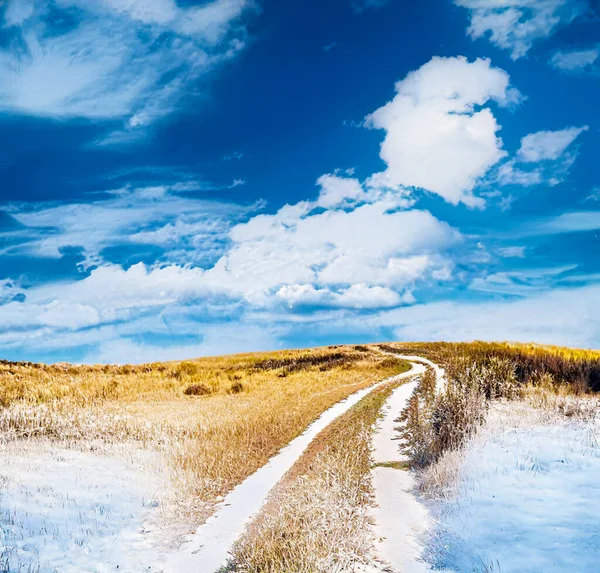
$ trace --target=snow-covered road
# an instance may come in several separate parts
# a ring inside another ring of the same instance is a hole
[[[413,495],[417,483],[413,474],[397,467],[409,459],[400,450],[396,421],[405,407],[418,382],[414,381],[396,388],[384,406],[381,419],[378,423],[373,436],[373,459],[375,466],[372,474],[376,505],[373,514],[374,521],[373,528],[376,540],[376,556],[394,571],[405,573],[423,573],[431,570],[422,560],[423,549],[420,540],[432,525],[427,508]],[[427,359],[417,356],[398,355],[396,356],[412,363],[414,374],[423,374],[426,369],[424,365],[430,366],[435,372],[439,391],[445,382],[445,373],[443,369]],[[389,466],[395,463],[396,467]]]

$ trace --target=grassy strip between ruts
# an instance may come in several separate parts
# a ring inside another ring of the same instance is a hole
[[[264,508],[235,546],[233,552],[233,559],[228,570],[242,573],[335,573],[355,570],[356,566],[370,564],[373,540],[369,528],[369,508],[372,503],[370,440],[373,428],[383,405],[392,392],[402,382],[398,381],[387,384],[371,392],[348,412],[333,423],[320,434],[273,492]]]

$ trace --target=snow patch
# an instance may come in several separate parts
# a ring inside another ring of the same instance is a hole
[[[0,570],[14,572],[59,573],[138,573],[161,572],[158,525],[161,497],[165,490],[165,480],[157,470],[158,456],[149,453],[131,452],[129,461],[108,455],[63,448],[49,442],[23,442],[0,445]]]
[[[466,448],[455,500],[434,502],[431,506],[440,523],[429,540],[428,555],[436,568],[448,567],[457,571],[517,573],[597,573],[600,558],[600,420],[582,420],[544,413],[520,402],[492,406],[486,425]]]
[[[391,566],[390,571],[401,571],[405,573],[425,573],[432,570],[423,560],[423,545],[421,541],[432,527],[432,523],[428,508],[419,501],[415,494],[416,480],[414,473],[392,467],[375,466],[372,475],[376,504],[373,513],[376,558]],[[404,409],[418,382],[412,382],[397,388],[386,402],[382,410],[382,417],[374,430],[372,458],[376,465],[392,462],[409,462],[408,457],[401,453],[396,420]],[[426,368],[421,364],[414,364],[413,374],[423,374]],[[403,357],[405,359],[414,359],[434,365],[419,357]]]

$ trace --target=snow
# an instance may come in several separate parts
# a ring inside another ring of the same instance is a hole
[[[405,573],[424,573],[432,570],[423,560],[423,546],[421,541],[432,527],[432,521],[427,507],[421,503],[415,495],[416,485],[415,475],[411,472],[391,467],[384,467],[375,465],[372,474],[376,505],[373,511],[373,530],[376,541],[375,550],[378,560],[385,562],[394,571]],[[382,417],[378,422],[373,435],[372,448],[372,459],[375,464],[390,462],[408,462],[408,457],[400,452],[396,420],[404,409],[418,382],[412,382],[397,388],[386,402],[382,410]],[[443,370],[426,359],[410,356],[399,356],[404,359],[427,364],[435,368],[438,384],[443,378]],[[425,367],[421,364],[413,364],[415,374],[425,373]]]
[[[62,448],[49,442],[25,442],[0,445],[0,571],[48,573],[106,573],[118,571],[122,573],[159,572],[158,532],[153,529],[160,510],[158,492],[164,492],[165,484],[156,468],[156,460],[149,454],[131,457],[129,461],[106,455]]]
[[[232,491],[219,506],[216,513],[191,536],[179,551],[169,556],[166,571],[170,573],[212,573],[227,564],[230,548],[243,532],[246,526],[263,505],[270,491],[300,457],[318,433],[375,389],[391,381],[388,379],[352,394],[350,397],[336,404],[325,412],[301,435],[292,441],[266,464]],[[413,376],[415,372],[411,370],[396,377],[401,378]]]
[[[400,447],[401,443],[398,438],[398,434],[397,430],[398,424],[396,421],[406,406],[407,402],[417,385],[416,381],[402,385],[395,389],[384,405],[381,412],[381,416],[373,433],[372,444],[372,459],[375,464],[396,461],[409,461],[405,455],[400,453]],[[421,374],[425,371],[424,367],[418,364],[415,364],[411,373],[416,375]]]
[[[433,369],[436,377],[436,391],[438,392],[442,391],[446,383],[446,378],[445,369],[444,369],[435,363],[426,358],[414,355],[398,355],[397,353],[396,357],[403,360],[411,362],[415,362],[427,365]]]
[[[522,403],[492,406],[485,428],[466,447],[456,498],[449,501],[432,503],[432,507],[440,521],[429,540],[428,555],[436,567],[448,567],[460,572],[549,573],[598,573],[600,560],[600,421],[569,418],[556,414],[550,416]]]
[[[410,472],[388,467],[374,467],[372,474],[376,505],[373,512],[376,543],[376,554],[379,559],[392,566],[393,570],[405,573],[420,573],[430,569],[420,561],[422,547],[418,541],[427,531],[430,525],[427,509],[417,500],[413,493],[416,484],[414,475]],[[380,463],[409,460],[406,456],[400,453],[395,421],[402,411],[416,386],[417,382],[412,382],[396,389],[383,407],[383,415],[374,432],[372,457],[375,463]],[[421,374],[425,369],[422,365],[415,365]]]

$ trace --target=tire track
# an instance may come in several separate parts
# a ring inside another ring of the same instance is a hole
[[[425,371],[425,366],[411,361],[411,370],[358,391],[328,409],[299,436],[293,440],[261,468],[230,492],[218,506],[216,511],[194,534],[189,536],[179,550],[167,556],[165,573],[212,573],[224,567],[229,559],[229,550],[264,504],[271,490],[302,455],[316,436],[331,423],[345,413],[362,399],[377,388],[390,382],[417,375]]]

